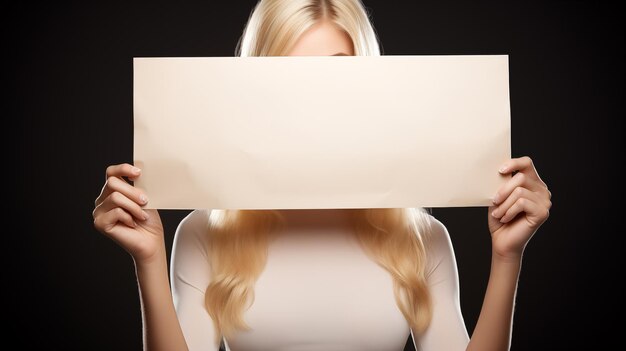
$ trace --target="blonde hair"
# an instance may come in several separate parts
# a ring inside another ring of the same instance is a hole
[[[379,44],[374,29],[362,4],[359,0],[263,0],[258,2],[251,14],[243,33],[237,45],[235,54],[242,57],[253,56],[285,56],[303,33],[319,20],[324,19],[330,20],[349,35],[353,43],[354,52],[356,56],[380,56]]]
[[[209,215],[208,248],[212,278],[205,294],[206,308],[213,320],[218,341],[223,337],[230,338],[237,329],[250,330],[243,318],[243,313],[254,303],[254,285],[266,265],[268,246],[275,234],[286,224],[281,212],[274,210],[251,210],[213,209]],[[429,214],[423,208],[378,208],[374,209],[348,209],[355,235],[364,251],[372,260],[389,272],[393,279],[394,293],[397,304],[413,331],[422,331],[429,325],[432,314],[431,300],[426,281],[426,250],[423,238],[430,232]],[[355,55],[381,55],[376,36],[367,14],[360,0],[260,0],[254,9],[237,46],[237,54],[241,56],[284,56],[303,32],[321,19],[330,19],[346,32],[353,41]]]

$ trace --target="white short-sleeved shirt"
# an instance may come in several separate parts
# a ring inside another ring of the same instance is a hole
[[[244,314],[244,319],[253,330],[238,331],[233,338],[223,340],[228,351],[270,350],[275,351],[352,350],[357,351],[402,351],[409,336],[413,334],[416,349],[422,351],[453,351],[466,349],[469,339],[460,310],[458,276],[453,248],[446,228],[441,222],[429,215],[434,231],[429,237],[428,283],[432,295],[434,312],[430,327],[422,334],[413,333],[395,301],[392,279],[388,272],[373,261],[365,254],[353,235],[344,231],[325,228],[303,228],[286,233],[270,243],[266,267],[256,282],[254,303]],[[181,222],[176,233],[171,261],[172,292],[177,313],[189,349],[193,351],[217,351],[212,319],[204,307],[204,293],[211,279],[207,253],[207,226],[210,210],[195,210]]]

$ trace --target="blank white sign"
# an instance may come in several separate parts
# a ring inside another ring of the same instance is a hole
[[[134,58],[134,162],[144,171],[135,185],[144,189],[150,199],[149,208],[178,209],[210,208],[215,209],[380,208],[400,207],[487,206],[495,193],[507,178],[498,173],[499,166],[510,157],[510,115],[508,77],[508,55],[472,55],[468,56],[360,56],[156,58]]]

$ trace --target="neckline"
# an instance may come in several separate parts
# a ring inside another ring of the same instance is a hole
[[[321,228],[326,228],[331,227],[335,228],[340,227],[347,227],[351,224],[350,211],[347,209],[286,209],[279,211],[286,221],[286,228],[291,229],[312,228],[310,227]]]

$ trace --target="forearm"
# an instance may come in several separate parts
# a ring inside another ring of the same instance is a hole
[[[495,351],[509,350],[510,346],[512,327],[512,321],[515,297],[521,264],[521,258],[511,259],[502,258],[495,254],[492,256],[491,271],[480,315],[469,344],[466,350]]]
[[[144,350],[154,351],[159,350],[188,350],[176,313],[170,289],[167,267],[167,260],[164,247],[163,253],[153,260],[146,263],[135,263],[137,277],[138,281],[142,313]]]

